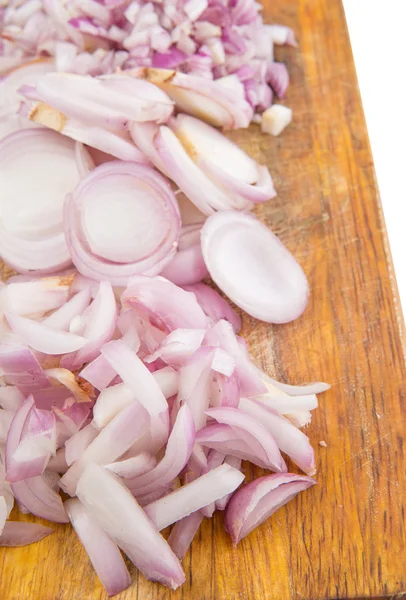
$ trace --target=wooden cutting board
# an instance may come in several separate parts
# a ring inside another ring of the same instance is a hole
[[[311,298],[305,314],[293,324],[273,327],[245,317],[244,331],[254,355],[265,370],[285,381],[296,383],[324,379],[332,384],[332,389],[322,396],[308,433],[316,449],[319,484],[287,505],[234,549],[223,530],[221,514],[205,522],[184,561],[187,582],[176,593],[148,582],[131,567],[134,583],[118,600],[320,600],[330,598],[374,598],[406,593],[406,547],[404,513],[405,467],[403,444],[406,427],[404,404],[405,365],[402,348],[403,325],[367,135],[341,1],[337,0],[266,0],[265,20],[290,24],[297,33],[300,49],[281,49],[276,55],[288,63],[291,81],[286,103],[294,109],[294,123],[277,139],[261,135],[256,127],[232,135],[258,160],[270,166],[279,196],[258,210],[258,214],[276,232],[301,263],[310,280]],[[26,549],[0,549],[0,600],[98,600],[107,598],[82,548],[69,526],[56,526],[54,535]],[[247,469],[248,476],[261,474],[259,469]],[[328,448],[318,446],[322,439]]]

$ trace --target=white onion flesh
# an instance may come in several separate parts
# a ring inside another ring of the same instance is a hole
[[[300,316],[306,307],[309,292],[307,280],[301,268],[289,252],[273,233],[251,215],[226,211],[217,213],[209,218],[202,229],[202,247],[203,255],[211,276],[218,286],[241,308],[258,319],[273,323],[286,323]]]

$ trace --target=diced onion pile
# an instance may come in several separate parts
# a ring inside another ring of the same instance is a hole
[[[111,73],[118,69],[129,69],[144,67],[175,69],[207,81],[214,80],[223,81],[227,86],[227,77],[233,74],[239,82],[252,117],[254,112],[261,113],[271,106],[274,94],[280,99],[284,96],[289,79],[285,64],[274,61],[274,45],[297,45],[292,29],[282,25],[264,24],[261,15],[262,5],[252,0],[165,0],[159,3],[142,0],[10,0],[0,14],[3,39],[0,46],[0,74],[39,55],[54,57],[57,71],[96,75]]]
[[[290,29],[262,24],[258,3],[236,0],[228,4],[203,0],[155,3],[103,0],[15,0],[1,10],[0,66],[6,75],[0,82],[0,257],[17,273],[0,286],[0,546],[20,546],[39,541],[53,531],[42,525],[8,520],[15,501],[21,512],[59,523],[71,522],[108,594],[115,595],[132,583],[120,549],[147,578],[175,589],[186,580],[181,563],[201,523],[217,510],[225,512],[225,526],[235,544],[297,494],[316,483],[314,451],[301,428],[309,423],[319,394],[330,387],[320,382],[297,388],[271,380],[251,360],[240,332],[242,318],[224,297],[202,280],[210,278],[232,302],[254,318],[279,325],[300,317],[308,301],[308,283],[302,269],[276,236],[249,211],[276,195],[270,173],[219,131],[245,127],[263,111],[263,129],[277,135],[290,120],[289,109],[272,105],[272,89],[282,97],[288,81],[286,67],[273,61],[273,43],[295,43]],[[242,460],[272,472],[245,485]],[[283,453],[306,475],[288,473]],[[169,537],[159,533],[173,524]],[[72,496],[65,503],[58,491]]]

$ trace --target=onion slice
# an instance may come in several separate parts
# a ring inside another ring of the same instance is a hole
[[[174,254],[180,229],[180,217],[175,198],[168,185],[159,174],[149,168],[132,163],[110,162],[97,167],[84,179],[67,200],[65,207],[65,232],[72,259],[80,272],[84,275],[97,280],[108,279],[113,285],[126,285],[130,277],[138,273],[158,273]]]
[[[179,562],[165,540],[159,533],[130,493],[114,474],[97,465],[89,465],[86,469],[79,481],[77,492],[79,498],[105,531],[126,554],[147,579],[157,581],[175,589],[185,581],[185,577]]]
[[[122,295],[121,299],[123,307],[144,310],[148,315],[153,325],[160,329],[168,332],[178,329],[207,329],[208,319],[193,294],[186,292],[172,283],[161,277],[148,277],[140,275],[132,278],[129,285]]]
[[[206,222],[202,230],[202,249],[205,262],[214,281],[237,305],[251,315],[261,320],[274,323],[286,323],[300,316],[306,307],[309,292],[307,280],[301,268],[290,253],[270,230],[251,215],[226,211],[211,216]]]
[[[240,471],[228,465],[222,465],[203,475],[191,482],[158,500],[144,507],[145,513],[158,529],[160,530],[217,500],[236,489],[241,484],[245,477]]]
[[[37,92],[41,100],[70,117],[85,121],[90,124],[110,129],[125,129],[128,121],[148,121],[167,122],[173,110],[173,103],[164,92],[149,82],[133,78],[125,74],[119,74],[97,77],[91,77],[68,73],[48,73],[40,78],[37,84]]]
[[[133,70],[134,75],[144,78],[164,90],[175,103],[178,110],[191,114],[215,126],[227,129],[242,128],[248,127],[252,117],[252,109],[245,99],[242,85],[239,93],[206,78],[187,74],[168,69],[149,68]]]
[[[100,526],[81,502],[77,499],[71,499],[65,502],[65,507],[71,523],[84,547],[94,568],[109,596],[113,596],[128,588],[131,583],[131,579],[123,559],[117,546],[109,536]]]
[[[49,535],[53,533],[53,529],[37,523],[9,521],[5,525],[2,533],[0,536],[0,546],[5,547],[19,547],[28,545],[40,541]]]
[[[60,484],[61,488],[67,493],[74,497],[76,491],[76,487],[79,479],[86,467],[89,463],[100,464],[107,464],[113,462],[125,453],[147,430],[149,423],[148,413],[139,402],[135,401],[115,417],[99,434],[84,451],[80,457],[71,466],[61,479]]]
[[[62,331],[55,330],[41,323],[15,315],[6,312],[7,321],[14,332],[21,336],[24,342],[28,344],[32,349],[49,354],[60,355],[80,349],[86,344],[86,338]]]
[[[272,409],[252,399],[241,398],[239,405],[240,408],[261,422],[272,435],[281,451],[285,452],[307,475],[314,475],[316,471],[314,452],[307,436],[293,425],[290,421]]]
[[[234,494],[228,505],[225,516],[225,528],[231,536],[234,546],[244,537],[300,492],[312,486],[317,482],[308,477],[287,473],[270,475],[256,479],[244,486]]]
[[[177,557],[181,560],[183,559],[193,540],[204,518],[201,511],[197,511],[176,522],[168,538],[168,543]]]
[[[127,487],[131,490],[135,497],[149,494],[171,483],[179,474],[188,462],[193,448],[195,436],[195,431],[192,414],[188,406],[185,403],[179,410],[172,430],[168,440],[164,456],[157,466],[150,471],[126,482]]]
[[[105,345],[102,349],[102,354],[122,379],[129,387],[135,396],[148,412],[151,416],[156,416],[167,410],[168,406],[166,399],[154,377],[148,370],[137,355],[120,340],[115,340]]]
[[[208,271],[202,256],[200,240],[201,224],[197,224],[182,227],[179,238],[177,252],[173,258],[164,268],[161,275],[179,286],[183,286],[199,282],[208,276]]]
[[[195,283],[192,285],[183,285],[182,288],[188,291],[194,293],[200,305],[208,317],[215,323],[222,319],[224,319],[230,323],[237,334],[241,328],[241,318],[225,299],[220,296],[215,290],[204,283]]]

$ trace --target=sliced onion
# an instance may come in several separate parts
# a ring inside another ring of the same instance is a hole
[[[148,517],[154,524],[158,530],[160,530],[217,500],[227,494],[234,491],[241,483],[245,477],[241,472],[228,465],[222,465],[218,467],[160,499],[144,507],[145,512]]]
[[[65,443],[65,459],[67,466],[71,466],[75,461],[79,460],[84,452],[97,436],[99,434],[99,430],[94,427],[92,423],[90,423],[71,436]],[[63,471],[65,473],[67,469]]]
[[[54,415],[48,411],[35,408],[34,397],[30,396],[15,414],[7,437],[6,456],[7,479],[11,484],[24,479],[41,475],[45,469],[51,455],[56,453],[56,425]]]
[[[286,471],[286,466],[283,460],[273,437],[265,426],[258,420],[242,410],[229,407],[221,407],[208,410],[206,414],[214,419],[219,423],[231,426],[238,437],[244,441],[251,447],[255,448],[259,445],[261,449],[261,458],[269,464],[269,468],[276,471],[282,472]]]
[[[66,193],[70,192],[79,180],[79,174],[77,170],[73,143],[53,132],[40,129],[31,129],[15,133],[5,138],[0,145],[0,168],[3,183],[0,195],[0,209],[2,216],[2,225],[0,233],[0,250],[3,258],[19,271],[36,270],[40,272],[48,272],[62,269],[71,262],[62,233],[63,204]],[[24,253],[24,247],[33,251],[28,255]],[[43,181],[47,182],[46,189],[41,185]],[[53,169],[47,168],[51,160]],[[48,254],[52,248],[53,254]]]
[[[47,354],[52,354],[56,355],[63,354],[77,350],[83,347],[86,342],[85,338],[67,332],[55,330],[41,323],[12,314],[6,312],[7,321],[14,332],[21,336],[24,342],[34,349]]]
[[[227,507],[225,518],[225,528],[230,533],[234,546],[244,537],[300,492],[312,486],[317,482],[308,477],[287,473],[266,476],[255,480],[244,486],[233,495]]]
[[[235,359],[236,366],[235,370],[239,380],[239,384],[241,395],[252,396],[266,392],[267,389],[261,378],[258,368],[252,363],[246,347],[241,338],[237,337],[234,332],[231,324],[222,318],[206,335],[205,341],[209,346],[219,346],[226,352]]]
[[[75,144],[75,154],[76,162],[79,174],[82,178],[88,175],[95,166],[91,155],[86,148],[83,143],[77,141]]]
[[[115,285],[125,285],[130,277],[137,273],[158,272],[174,253],[180,229],[180,219],[176,201],[169,187],[161,177],[151,169],[134,164],[118,162],[111,162],[97,167],[76,189],[65,205],[65,232],[74,263],[82,274],[99,280],[108,279]],[[116,202],[110,202],[112,193]]]
[[[78,432],[87,420],[89,415],[90,410],[88,405],[83,403],[78,403],[71,397],[64,402],[63,407],[53,406],[52,409],[56,419],[57,433],[57,445],[61,446],[72,436]]]
[[[123,559],[117,546],[110,537],[100,526],[81,502],[77,499],[72,499],[65,502],[65,508],[68,514],[70,521],[85,549],[94,568],[109,596],[113,596],[128,588],[131,583],[131,579]]]
[[[101,428],[105,426],[122,410],[134,401],[135,395],[131,388],[125,383],[120,383],[108,387],[101,391],[93,408],[93,420],[94,424],[97,428]]]
[[[12,491],[17,501],[33,514],[39,517],[56,522],[63,523],[68,523],[68,518],[64,509],[62,501],[58,493],[53,490],[45,481],[41,475],[11,484]]]
[[[262,423],[272,435],[281,451],[285,452],[307,475],[314,475],[316,471],[314,452],[306,435],[298,429],[287,419],[272,409],[252,399],[241,398],[239,407]]]
[[[150,415],[156,416],[167,410],[168,406],[167,402],[157,382],[136,354],[120,340],[115,340],[105,345],[102,349],[102,353],[105,358],[131,390],[136,398],[143,404]]]
[[[196,437],[196,442],[206,448],[210,448],[222,453],[244,460],[247,460],[256,465],[265,469],[270,469],[273,467],[269,463],[268,459],[264,458],[262,448],[252,439],[246,436],[246,441],[241,437],[241,433],[230,426],[217,423],[208,425],[197,432]]]
[[[200,305],[208,317],[212,319],[215,322],[224,319],[232,325],[236,334],[241,330],[241,318],[225,299],[223,299],[214,289],[203,283],[195,283],[192,285],[183,285],[182,287],[186,290],[194,293]]]
[[[205,412],[209,406],[210,398],[210,388],[213,377],[212,368],[213,356],[214,352],[212,348],[206,347],[201,347],[188,359],[182,368],[180,374],[179,385],[178,402],[185,401],[188,405],[192,413],[196,430],[198,430],[205,425],[207,418]]]
[[[39,541],[53,533],[53,529],[37,523],[22,522],[14,521],[8,521],[5,525],[3,531],[0,536],[0,546],[5,547],[19,547],[28,545]]]
[[[312,410],[318,407],[318,403],[317,396],[314,394],[299,396],[295,396],[291,397],[287,395],[281,395],[265,394],[252,398],[283,415],[288,415],[295,412],[307,411]]]
[[[24,402],[25,398],[21,391],[15,386],[8,385],[7,386],[0,387],[0,407],[5,410],[15,413],[21,406]]]
[[[50,385],[34,353],[26,346],[19,344],[6,344],[0,344],[0,368],[2,369],[6,384],[17,385],[21,392],[24,393],[26,387],[30,387],[30,392],[48,387]]]
[[[224,463],[229,465],[236,469],[241,470],[241,465],[242,461],[241,458],[232,456],[226,456]],[[222,511],[227,507],[228,503],[231,498],[233,494],[231,493],[225,495],[220,500],[216,501],[216,509]]]
[[[106,465],[106,468],[125,479],[133,479],[153,470],[156,466],[156,458],[147,453],[140,453],[138,455]]]
[[[134,145],[128,132],[126,131],[112,131],[99,127],[93,126],[76,119],[68,119],[64,114],[42,102],[26,102],[20,110],[20,114],[27,117],[33,122],[58,132],[71,139],[89,146],[99,151],[124,161],[132,161],[142,164],[149,164],[147,157]]]
[[[0,410],[0,444],[5,444],[6,442],[10,427],[14,417],[14,412],[7,410]]]
[[[177,329],[168,334],[158,349],[151,355],[143,360],[147,363],[151,363],[159,359],[173,366],[182,366],[185,362],[202,344],[206,331],[205,329]]]
[[[129,124],[129,129],[131,137],[136,145],[145,155],[154,166],[165,175],[168,175],[164,163],[161,159],[155,147],[154,142],[155,137],[159,130],[158,124],[153,122],[147,122],[141,123],[134,121]]]
[[[204,518],[201,511],[197,511],[176,522],[168,538],[168,543],[177,557],[181,560],[183,559]]]
[[[188,406],[185,404],[179,409],[174,426],[168,439],[164,457],[162,459],[154,469],[125,483],[136,497],[151,493],[169,484],[176,478],[186,465],[189,459],[193,448],[195,436],[195,431],[192,414]]]
[[[98,292],[86,313],[87,323],[82,335],[88,340],[84,347],[79,350],[74,356],[64,358],[61,364],[75,370],[81,367],[84,363],[92,360],[100,354],[100,348],[112,338],[116,328],[117,310],[116,302],[113,290],[109,281],[101,281]]]
[[[212,449],[209,453],[207,461],[207,472],[211,471],[219,466],[223,464],[226,455],[222,453]],[[211,518],[216,508],[216,502],[212,502],[201,509],[203,516],[207,518]]]
[[[252,117],[252,109],[245,99],[242,88],[240,96],[227,88],[205,78],[186,74],[166,69],[152,68],[154,69],[141,69],[134,72],[137,76],[143,77],[152,83],[160,87],[175,103],[179,111],[188,113],[218,127],[222,127],[226,129],[243,128],[248,126]]]
[[[162,392],[167,399],[177,394],[179,386],[179,375],[177,371],[171,367],[167,366],[154,372],[153,374],[154,378],[157,382]]]
[[[284,383],[278,381],[262,373],[262,377],[264,382],[267,387],[271,387],[271,391],[275,388],[282,391],[282,392],[291,396],[296,396],[316,394],[322,393],[330,389],[332,387],[328,384],[323,382],[317,382],[301,385],[291,385]]]
[[[89,465],[79,481],[77,492],[79,498],[106,532],[126,554],[147,579],[158,581],[174,589],[183,583],[185,579],[180,563],[164,539],[158,532],[131,494],[119,480],[111,473],[97,465]]]
[[[186,292],[172,283],[160,277],[153,278],[142,276],[132,277],[130,284],[121,297],[123,307],[132,307],[142,309],[147,313],[153,325],[168,332],[181,328],[192,329],[205,329],[208,323],[207,318],[193,294]]]
[[[77,483],[84,470],[89,463],[102,464],[107,464],[114,461],[125,453],[134,443],[138,439],[146,432],[149,424],[149,417],[147,412],[139,402],[134,401],[124,410],[115,417],[99,434],[84,451],[78,460],[74,462],[70,468],[61,479],[60,484],[61,488],[67,493],[73,496],[75,496]]]
[[[73,277],[47,277],[31,281],[10,283],[1,291],[0,300],[1,305],[4,311],[8,311],[21,316],[34,316],[38,317],[49,311],[60,308],[67,301]]]
[[[184,286],[188,284],[195,284],[208,276],[208,271],[203,259],[201,250],[200,237],[201,225],[197,224],[182,227],[179,239],[177,252],[171,261],[162,270],[161,275],[179,286]]]
[[[116,371],[112,368],[102,354],[86,366],[80,373],[80,377],[88,381],[92,386],[101,391],[109,385],[116,376]]]
[[[214,183],[194,162],[185,149],[181,142],[172,130],[165,126],[161,126],[154,140],[154,145],[165,168],[170,177],[203,214],[208,215],[212,214],[216,210],[225,210],[230,207],[230,199],[226,192]]]
[[[125,129],[128,121],[149,121],[166,122],[172,113],[173,103],[167,95],[149,82],[129,77],[125,74],[119,74],[100,77],[90,77],[67,73],[48,73],[39,79],[37,86],[37,93],[43,101],[70,117],[85,121],[90,124],[110,129]]]
[[[211,216],[202,229],[202,249],[205,262],[214,281],[234,302],[249,314],[261,320],[276,323],[283,323],[291,321],[301,315],[306,306],[308,298],[308,283],[301,268],[292,256],[273,233],[251,215],[226,211]]]
[[[24,85],[34,86],[43,74],[54,70],[54,64],[48,59],[44,59],[35,60],[26,63],[12,70],[1,82],[0,109],[0,115],[16,113],[21,97],[18,92],[19,88]]]
[[[81,315],[89,305],[91,296],[90,289],[84,289],[73,296],[63,305],[42,321],[43,324],[54,329],[58,329],[68,331],[71,323],[74,318]]]

